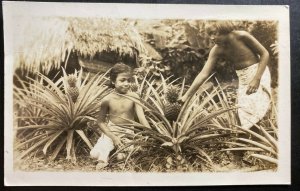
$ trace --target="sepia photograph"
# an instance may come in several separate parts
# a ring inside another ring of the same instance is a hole
[[[3,2],[5,55],[5,185],[69,185],[76,186],[93,185],[97,186],[136,185],[235,185],[258,184],[290,184],[290,104],[289,8],[283,5],[275,6],[162,5],[133,4]],[[72,177],[81,179],[73,182]]]

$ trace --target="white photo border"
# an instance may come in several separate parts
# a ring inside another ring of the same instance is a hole
[[[10,186],[182,186],[205,185],[246,185],[291,184],[291,98],[290,70],[291,66],[290,59],[290,40],[289,9],[289,5],[214,5],[182,4],[178,5],[172,4],[147,4],[73,3],[10,2],[2,2],[3,6],[5,58],[4,69],[5,81],[4,101],[5,105],[4,116],[5,121],[4,132],[4,161],[5,185]],[[278,107],[279,145],[279,163],[277,172],[255,172],[247,173],[237,172],[215,173],[205,173],[201,172],[193,173],[132,173],[66,172],[28,172],[14,171],[13,166],[13,109],[12,76],[14,72],[12,50],[13,52],[14,32],[18,26],[16,21],[21,18],[24,19],[32,17],[49,16],[82,17],[98,17],[121,18],[146,19],[213,19],[226,20],[230,19],[237,20],[279,20],[278,40],[279,42],[279,69]]]

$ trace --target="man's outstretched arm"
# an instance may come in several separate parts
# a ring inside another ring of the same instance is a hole
[[[213,70],[217,62],[219,53],[218,52],[218,48],[216,44],[210,51],[208,59],[200,73],[197,76],[193,82],[191,86],[185,94],[180,99],[179,97],[179,101],[184,102],[197,91],[197,90],[202,84],[209,76]]]

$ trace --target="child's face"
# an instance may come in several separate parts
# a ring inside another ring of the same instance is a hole
[[[131,74],[129,73],[121,73],[119,74],[118,74],[116,79],[114,83],[115,88],[116,92],[120,93],[121,94],[126,94],[130,88],[130,86]]]

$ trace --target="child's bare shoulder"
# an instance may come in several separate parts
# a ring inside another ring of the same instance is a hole
[[[140,98],[140,96],[135,92],[128,92],[128,94],[126,95],[136,98]]]
[[[112,93],[111,93],[107,95],[101,100],[102,104],[102,105],[106,105],[110,103],[109,102],[113,99],[113,97]]]

